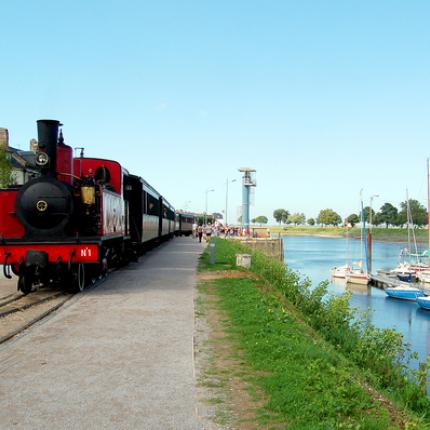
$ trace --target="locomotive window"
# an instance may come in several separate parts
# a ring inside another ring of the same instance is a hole
[[[101,166],[97,168],[95,172],[95,180],[100,183],[102,184],[111,182],[110,181],[111,177],[109,170],[104,166]]]

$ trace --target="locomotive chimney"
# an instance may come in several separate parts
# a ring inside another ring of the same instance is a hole
[[[45,153],[48,155],[49,159],[48,176],[56,177],[57,152],[58,138],[58,133],[60,122],[56,120],[37,120],[38,132],[38,146],[40,151]]]

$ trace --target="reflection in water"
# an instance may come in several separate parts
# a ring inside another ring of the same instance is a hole
[[[347,283],[346,286],[346,290],[351,292],[352,293],[364,295],[370,295],[371,293],[371,289],[368,285],[364,285],[349,283]]]
[[[352,293],[365,295],[369,295],[371,294],[371,290],[370,286],[359,284],[347,282],[345,279],[339,278],[331,277],[330,281],[333,286],[340,287],[335,289],[339,292],[341,292],[348,291]]]
[[[415,302],[403,301],[389,298],[382,290],[372,287],[345,283],[345,281],[336,279],[330,283],[329,291],[338,295],[348,290],[352,293],[351,302],[352,306],[362,311],[370,310],[368,317],[375,326],[382,328],[394,328],[402,334],[412,350],[417,352],[419,357],[418,361],[412,363],[412,367],[417,367],[419,362],[425,362],[430,351],[430,311],[423,311]],[[291,269],[300,271],[301,274],[310,278],[315,284],[330,278],[330,268],[345,264],[345,239],[339,238],[329,238],[286,236],[284,240],[284,246],[285,262]],[[374,242],[373,247],[373,269],[390,269],[397,265],[402,244],[397,244]],[[351,257],[359,249],[360,241],[350,240]]]

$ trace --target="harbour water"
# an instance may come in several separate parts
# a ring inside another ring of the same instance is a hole
[[[360,310],[372,309],[369,317],[374,325],[381,328],[394,328],[404,336],[405,342],[409,343],[412,351],[418,352],[418,361],[411,362],[411,366],[416,368],[419,362],[425,362],[430,352],[430,311],[421,310],[416,303],[388,298],[384,292],[378,288],[339,283],[330,283],[329,291],[336,294],[340,294],[347,290],[352,293],[351,305]],[[301,276],[309,277],[314,285],[324,280],[330,280],[330,268],[346,264],[346,255],[350,256],[350,261],[354,261],[360,258],[360,242],[355,240],[346,241],[342,238],[330,238],[295,236],[284,236],[284,251],[285,261],[289,268],[300,272]],[[391,269],[399,262],[399,255],[402,245],[398,244],[379,242],[373,242],[373,269]]]

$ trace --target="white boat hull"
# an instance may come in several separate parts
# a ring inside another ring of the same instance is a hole
[[[351,270],[350,266],[346,265],[345,266],[337,267],[332,268],[330,272],[332,278],[341,279],[345,279],[346,276]]]
[[[356,270],[351,270],[346,276],[345,280],[349,283],[357,284],[362,285],[368,285],[370,279],[366,271]]]

